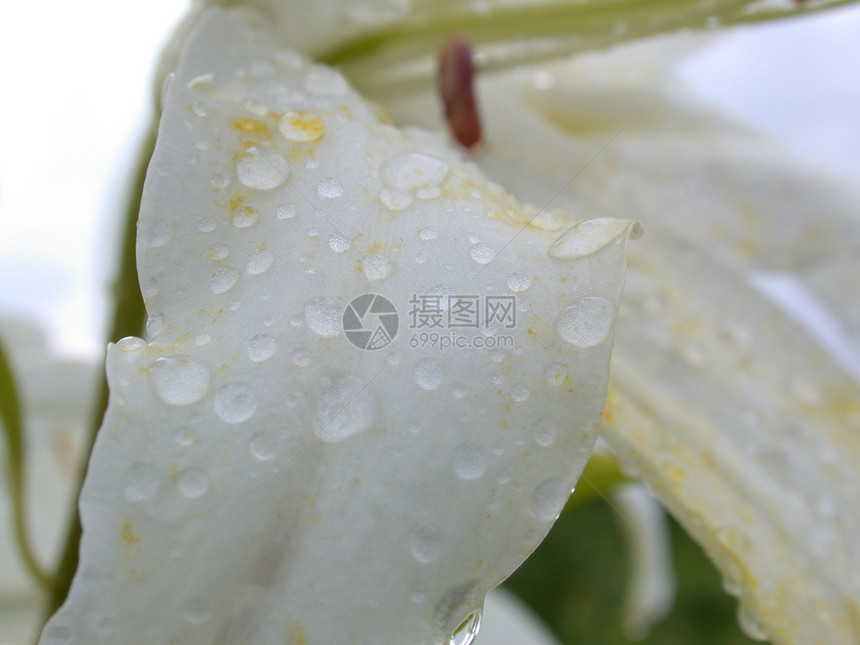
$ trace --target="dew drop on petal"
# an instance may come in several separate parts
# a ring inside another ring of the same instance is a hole
[[[208,392],[209,384],[209,371],[205,366],[189,357],[180,355],[159,358],[150,366],[149,374],[156,393],[161,400],[170,405],[187,405],[197,402]]]
[[[235,286],[239,277],[239,271],[230,267],[224,267],[215,272],[210,279],[210,288],[213,294],[219,295],[227,292]]]
[[[230,248],[224,244],[217,244],[211,248],[209,252],[209,257],[214,260],[222,260],[229,256],[230,252]]]
[[[250,254],[246,260],[245,271],[250,275],[256,275],[264,273],[272,266],[274,259],[274,255],[269,249],[258,249]]]
[[[342,441],[367,430],[375,423],[377,415],[377,401],[364,382],[356,377],[350,375],[341,377],[323,379],[315,407],[314,422],[317,437],[323,441],[333,443]]]
[[[565,365],[558,363],[552,363],[545,369],[545,378],[548,384],[552,386],[559,387],[564,383],[569,373],[568,369]]]
[[[506,283],[509,290],[516,293],[521,293],[527,290],[530,286],[531,282],[527,276],[521,273],[514,273],[507,277]]]
[[[170,230],[166,222],[160,219],[151,217],[142,217],[139,222],[138,227],[138,238],[142,244],[151,247],[159,247],[164,245],[170,238]]]
[[[126,499],[131,502],[137,502],[150,498],[155,492],[158,486],[157,473],[153,466],[144,462],[134,462],[127,470],[125,478],[126,483],[125,490]]]
[[[450,640],[449,645],[472,645],[477,637],[479,633],[481,622],[481,612],[475,611],[456,629]]]
[[[236,210],[232,217],[232,223],[238,228],[246,228],[255,224],[258,218],[258,213],[256,209],[245,206],[244,205]]]
[[[519,402],[525,401],[530,395],[530,391],[526,385],[520,384],[515,384],[511,389],[511,397],[514,401]]]
[[[288,179],[290,171],[287,163],[282,156],[271,150],[262,150],[256,147],[252,147],[247,150],[244,156],[237,164],[236,171],[240,182],[245,186],[254,189],[265,190],[278,187]]]
[[[541,419],[536,422],[534,428],[534,435],[536,443],[543,447],[548,447],[554,443],[558,435],[558,428],[552,421],[545,419]]]
[[[462,479],[473,480],[480,478],[486,471],[486,459],[481,449],[473,443],[467,442],[457,446],[454,455],[454,467],[456,472]]]
[[[561,512],[572,490],[566,482],[558,478],[552,477],[544,480],[537,485],[533,491],[530,508],[537,519],[544,521],[554,521]]]
[[[136,352],[142,349],[147,345],[146,341],[141,338],[130,336],[117,341],[116,346],[117,349],[124,352],[131,353]]]
[[[252,436],[249,446],[250,451],[258,460],[263,461],[272,459],[275,455],[277,447],[277,441],[275,436],[269,432],[264,431],[256,433]]]
[[[351,245],[348,239],[342,233],[338,232],[330,236],[328,242],[330,248],[337,253],[343,253],[349,249]]]
[[[421,563],[430,563],[436,560],[440,557],[442,550],[442,533],[438,526],[428,522],[426,523],[421,523],[410,531],[407,539],[409,551],[415,560]]]
[[[434,240],[438,238],[439,234],[435,230],[428,228],[424,228],[419,231],[419,236],[421,240],[428,241]]]
[[[205,472],[196,468],[189,468],[182,471],[178,474],[178,483],[179,489],[184,496],[191,498],[197,498],[203,495],[209,489],[209,479]]]
[[[306,367],[311,361],[311,355],[306,349],[302,348],[298,348],[293,351],[291,358],[294,364],[298,367]]]
[[[409,207],[413,201],[412,195],[406,191],[398,189],[382,189],[379,196],[382,203],[388,208],[393,211],[400,211]]]
[[[337,303],[333,299],[325,297],[315,297],[305,307],[304,316],[307,327],[315,333],[323,337],[329,337],[338,335],[341,331],[341,313],[340,308]]]
[[[344,193],[344,189],[342,183],[338,180],[332,177],[325,177],[317,184],[317,191],[320,196],[331,199],[340,198]]]
[[[738,621],[745,634],[754,640],[763,641],[767,640],[768,636],[763,624],[753,617],[746,608],[741,605],[738,609]]]
[[[294,217],[297,215],[298,211],[297,207],[293,204],[282,204],[277,207],[276,212],[276,217],[279,219],[289,219]]]
[[[484,265],[491,262],[495,256],[495,252],[490,246],[485,243],[478,243],[471,247],[470,252],[471,259],[480,264]]]
[[[442,383],[443,377],[443,371],[441,365],[434,358],[425,358],[417,361],[414,373],[414,379],[418,386],[425,390],[430,391],[438,389]]]
[[[381,174],[383,181],[391,187],[403,190],[410,190],[438,184],[444,180],[448,173],[448,164],[441,159],[424,153],[403,153],[389,159],[382,165]]]
[[[267,334],[259,334],[247,341],[246,348],[248,357],[251,361],[258,362],[264,362],[273,356],[277,348],[275,339]]]
[[[369,255],[361,261],[362,270],[366,278],[370,281],[376,281],[386,279],[392,274],[393,268],[390,261],[385,256],[379,255]]]
[[[309,73],[306,78],[304,84],[304,89],[310,93],[319,96],[339,96],[344,94],[348,91],[349,87],[347,83],[342,76],[334,71],[326,68],[320,68]]]
[[[279,130],[284,137],[290,140],[300,142],[317,141],[324,133],[324,125],[322,120],[316,113],[301,110],[299,111],[289,111],[284,114],[279,123]]]
[[[604,248],[621,235],[631,226],[630,221],[612,218],[596,218],[579,222],[566,230],[550,248],[547,252],[550,257],[561,260],[568,260],[588,256]]]
[[[585,348],[597,345],[604,341],[608,336],[611,330],[614,308],[613,302],[601,297],[583,297],[564,309],[557,321],[556,326],[558,332],[562,339],[575,346]]]
[[[252,417],[257,408],[256,396],[249,385],[239,382],[231,382],[219,388],[214,397],[214,405],[215,411],[219,418],[227,423],[236,424],[243,422]]]

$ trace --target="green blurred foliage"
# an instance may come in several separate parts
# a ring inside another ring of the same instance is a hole
[[[569,505],[540,547],[504,585],[528,604],[553,631],[564,645],[630,645],[622,630],[622,609],[629,570],[623,537],[614,510],[603,500],[576,506]],[[647,638],[637,642],[647,645],[751,645],[756,642],[742,634],[737,622],[737,601],[723,591],[720,576],[700,548],[674,520],[669,520],[677,588],[675,605],[671,614],[655,626]]]

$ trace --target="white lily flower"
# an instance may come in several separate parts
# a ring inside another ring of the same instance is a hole
[[[461,8],[364,3],[270,4],[269,24],[244,9],[201,9],[167,84],[159,140],[147,183],[138,241],[141,283],[150,316],[147,341],[129,338],[110,349],[111,402],[80,503],[85,528],[80,565],[68,601],[43,632],[41,643],[130,641],[176,642],[445,643],[459,625],[466,640],[486,592],[512,571],[545,534],[577,479],[593,444],[606,390],[609,353],[632,223],[615,217],[642,216],[650,235],[631,255],[630,289],[620,313],[605,436],[703,545],[740,595],[747,629],[776,643],[850,642],[860,628],[857,548],[860,457],[858,385],[810,331],[762,294],[776,273],[828,315],[856,352],[857,292],[849,283],[859,238],[850,198],[814,184],[769,144],[684,102],[653,78],[645,84],[622,69],[644,50],[501,74],[482,83],[488,143],[478,162],[491,177],[537,207],[521,206],[436,134],[387,126],[339,73],[306,60],[305,53],[337,61],[400,122],[418,124],[433,112],[431,92],[391,93],[392,84],[427,76],[426,45]],[[449,323],[458,297],[476,298],[486,316],[491,298],[514,298],[518,324],[478,322],[476,339],[513,338],[502,352],[469,346],[444,353],[406,324],[427,296]],[[626,23],[609,35],[588,22],[580,42],[558,37],[538,52],[543,58],[687,23],[714,10],[692,2],[669,21],[638,30]],[[475,18],[485,68],[509,55],[511,49]],[[747,3],[717,3],[722,20],[746,19]],[[366,40],[368,17],[395,24]]]

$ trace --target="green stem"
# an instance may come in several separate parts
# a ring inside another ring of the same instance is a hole
[[[31,547],[27,526],[26,501],[26,482],[25,469],[26,449],[23,432],[23,418],[15,378],[2,342],[0,342],[0,419],[7,448],[7,468],[8,482],[13,511],[14,535],[15,541],[26,568],[37,583],[44,588],[50,588],[51,578],[40,565]]]
[[[144,181],[148,164],[154,150],[156,127],[154,124],[145,138],[135,172],[134,189],[129,202],[122,239],[120,263],[118,275],[113,287],[114,307],[108,338],[108,342],[114,342],[122,337],[142,334],[146,313],[138,282],[135,251],[136,239],[136,225],[142,197]],[[79,547],[82,530],[79,507],[76,503],[73,517],[70,524],[63,553],[54,578],[54,584],[48,601],[46,620],[61,606],[67,595],[78,564]],[[107,407],[109,394],[106,376],[101,382],[86,447],[86,455],[90,454]],[[89,457],[82,466],[76,496],[78,500],[86,473]]]

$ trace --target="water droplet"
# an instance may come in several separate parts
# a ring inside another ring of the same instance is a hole
[[[460,399],[465,397],[467,393],[466,389],[463,385],[458,383],[453,386],[452,390],[452,394],[456,399]]]
[[[469,615],[465,621],[455,630],[450,640],[449,645],[472,645],[479,633],[481,621],[481,613],[476,611]]]
[[[418,562],[425,563],[429,563],[438,559],[442,551],[442,531],[434,524],[428,522],[426,523],[421,523],[410,531],[408,537],[408,547],[411,554]]]
[[[266,334],[257,334],[245,343],[248,357],[251,361],[258,362],[264,362],[273,356],[277,348],[276,342],[274,338]]]
[[[210,286],[212,293],[217,295],[225,293],[235,286],[239,277],[239,271],[230,267],[224,267],[215,272],[210,279]]]
[[[297,206],[290,204],[282,204],[277,207],[276,211],[276,215],[278,219],[288,219],[292,218],[296,216],[298,212]]]
[[[755,640],[764,641],[768,639],[767,633],[762,623],[752,616],[745,607],[742,605],[738,607],[738,620],[741,628],[747,636]]]
[[[264,431],[256,433],[252,437],[249,446],[251,453],[258,459],[262,461],[270,460],[275,455],[277,448],[277,441],[275,436],[269,432]]]
[[[288,179],[290,171],[287,163],[282,156],[271,150],[262,150],[256,147],[252,147],[247,150],[244,156],[237,164],[236,171],[240,182],[248,188],[266,190],[280,186]]]
[[[308,365],[311,361],[311,355],[306,349],[302,348],[298,348],[293,351],[292,356],[292,360],[294,364],[298,367],[304,367]]]
[[[537,519],[544,521],[554,521],[560,513],[571,492],[572,488],[565,482],[559,478],[551,477],[540,482],[533,491],[530,508]]]
[[[485,265],[492,261],[495,255],[494,251],[490,246],[485,243],[478,243],[471,247],[470,252],[471,259],[480,264]]]
[[[209,257],[214,260],[222,260],[229,256],[230,252],[230,248],[224,244],[217,244],[211,248],[209,252]]]
[[[434,358],[425,358],[417,361],[414,373],[414,379],[418,386],[425,390],[431,391],[439,388],[443,379],[443,371],[441,365]]]
[[[389,277],[394,270],[388,258],[381,255],[369,255],[361,261],[362,270],[366,278],[370,281],[377,281],[385,279]]]
[[[178,485],[182,494],[190,498],[197,498],[203,495],[209,489],[209,479],[205,472],[196,468],[189,468],[182,471],[178,474]]]
[[[558,363],[552,363],[545,369],[545,378],[548,384],[552,386],[559,387],[564,383],[568,375],[568,369],[565,365]]]
[[[722,585],[725,592],[730,595],[734,597],[739,597],[741,592],[741,585],[730,577],[724,577],[722,580]]]
[[[145,325],[147,336],[151,339],[155,338],[160,334],[164,327],[164,317],[160,314],[156,314],[148,317]]]
[[[158,358],[149,369],[149,374],[156,393],[162,401],[170,405],[187,405],[197,402],[208,392],[209,384],[209,370],[203,365],[187,356],[181,355]]]
[[[372,393],[363,381],[352,375],[332,378],[324,377],[321,383],[321,391],[315,405],[314,423],[318,438],[326,442],[333,443],[342,441],[367,430],[374,424],[377,414],[377,402]]]
[[[428,200],[438,198],[442,193],[442,189],[438,186],[435,185],[421,188],[416,191],[416,195],[423,200]]]
[[[246,259],[245,270],[250,275],[258,275],[264,273],[272,266],[274,259],[274,255],[269,249],[258,249],[250,254]]]
[[[420,253],[417,253],[414,259],[416,263],[421,264],[425,263],[428,259],[428,255],[427,254],[423,252],[418,252]]]
[[[448,173],[448,164],[441,159],[424,153],[405,153],[390,158],[382,165],[381,175],[386,184],[394,188],[409,190],[439,184],[445,179]]]
[[[342,233],[338,232],[330,236],[328,242],[330,248],[337,253],[342,253],[348,250],[351,245],[348,239]]]
[[[530,390],[525,385],[521,384],[515,384],[511,389],[511,397],[514,401],[519,402],[525,401],[530,396]]]
[[[279,129],[282,135],[291,141],[305,142],[318,140],[324,133],[324,125],[322,119],[315,113],[302,110],[297,111],[289,111],[284,114],[279,123]]]
[[[212,175],[210,179],[210,182],[215,189],[222,190],[229,185],[231,180],[229,176],[224,173],[219,172]]]
[[[240,382],[232,382],[221,387],[214,396],[214,408],[218,417],[227,423],[236,424],[243,422],[252,417],[257,408],[256,396],[250,386]]]
[[[383,204],[391,210],[396,211],[401,211],[409,207],[413,201],[412,195],[407,191],[396,189],[381,189],[379,197]]]
[[[412,585],[410,592],[410,598],[413,603],[418,604],[423,603],[426,598],[426,586],[421,582],[417,582]]]
[[[551,445],[555,442],[558,435],[558,428],[552,421],[545,419],[541,419],[536,422],[534,428],[534,435],[536,443],[543,447],[547,447]]]
[[[435,231],[429,228],[424,228],[419,231],[419,236],[421,240],[428,241],[434,240],[438,238],[439,234]]]
[[[151,497],[155,492],[158,485],[157,472],[153,466],[144,462],[134,462],[127,470],[125,478],[126,483],[125,492],[126,499],[131,502],[135,502],[142,501]]]
[[[310,330],[319,335],[325,337],[329,337],[339,335],[341,331],[341,311],[335,300],[325,297],[315,297],[305,307],[305,323]]]
[[[339,74],[332,70],[324,68],[319,68],[309,73],[306,78],[304,84],[304,89],[313,94],[319,96],[339,96],[344,94],[348,91],[349,87],[346,81]]]
[[[194,341],[196,346],[202,346],[208,344],[211,340],[211,334],[201,334],[195,337]]]
[[[246,228],[255,224],[258,218],[258,213],[256,209],[245,206],[244,205],[236,210],[232,217],[232,223],[238,228]]]
[[[325,177],[317,184],[317,191],[320,196],[331,199],[339,198],[343,195],[344,191],[342,183],[333,177]]]
[[[136,352],[146,347],[147,343],[143,339],[136,337],[130,336],[119,340],[116,344],[116,348],[121,351],[129,353]]]
[[[193,430],[189,428],[183,428],[175,432],[174,439],[178,445],[185,446],[189,446],[193,444],[195,440],[195,434]]]
[[[201,232],[211,232],[215,230],[217,226],[215,219],[210,217],[204,217],[199,221],[198,226],[198,230]]]
[[[206,622],[210,615],[209,604],[205,598],[201,596],[193,596],[183,603],[183,609],[182,614],[184,619],[190,623],[199,624]]]
[[[597,345],[604,341],[610,333],[614,312],[614,304],[603,297],[583,297],[564,310],[557,320],[556,328],[562,339],[575,346],[585,348]]]
[[[506,282],[508,289],[516,293],[521,293],[527,290],[530,286],[531,282],[527,276],[521,273],[513,273],[508,277]]]
[[[547,252],[550,257],[561,260],[568,260],[588,256],[606,247],[630,228],[631,221],[612,218],[597,218],[579,222],[564,232]]]
[[[142,217],[138,223],[138,235],[142,244],[151,247],[159,247],[165,244],[170,238],[170,230],[168,224],[164,221],[160,219],[152,217]]]
[[[469,442],[460,444],[455,450],[454,457],[454,468],[458,475],[464,479],[473,480],[480,478],[485,473],[486,467],[486,459],[481,449],[476,444]]]

